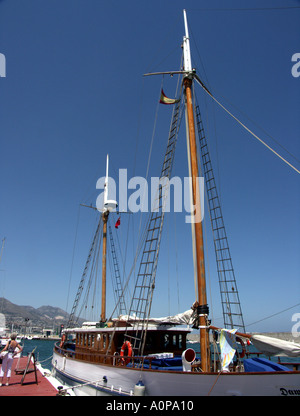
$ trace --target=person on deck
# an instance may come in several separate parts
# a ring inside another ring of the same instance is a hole
[[[23,349],[16,340],[17,335],[13,333],[11,336],[11,339],[7,343],[3,350],[1,352],[1,356],[3,352],[7,352],[4,356],[2,362],[2,364],[0,372],[0,386],[2,386],[3,380],[4,375],[6,374],[7,379],[6,386],[8,386],[11,375],[11,369],[13,361],[14,356],[21,352]],[[16,351],[17,347],[19,349]]]

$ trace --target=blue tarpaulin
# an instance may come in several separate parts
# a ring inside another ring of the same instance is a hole
[[[256,358],[249,359],[245,359],[243,363],[244,363],[244,366],[245,372],[262,372],[283,371],[290,371],[289,368],[279,364],[263,358],[254,357]]]

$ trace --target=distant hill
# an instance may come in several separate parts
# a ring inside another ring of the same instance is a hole
[[[36,309],[31,306],[17,305],[12,303],[4,298],[0,298],[0,313],[4,314],[6,319],[6,326],[11,327],[12,323],[17,331],[17,327],[24,327],[26,322],[26,327],[39,327],[43,328],[47,327],[60,326],[61,324],[66,325],[68,321],[69,314],[60,308],[56,307],[48,306],[42,306]]]

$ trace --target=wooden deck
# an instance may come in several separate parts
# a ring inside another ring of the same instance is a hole
[[[36,381],[35,372],[30,372],[26,375],[21,386],[21,382],[23,378],[23,374],[16,374],[15,371],[16,367],[20,368],[25,369],[28,361],[27,357],[21,357],[20,361],[15,357],[12,367],[12,371],[9,386],[5,386],[6,380],[6,375],[3,380],[3,384],[0,388],[0,396],[57,396],[57,391],[53,385],[49,381],[37,368],[37,384]],[[29,368],[32,369],[34,364],[31,361]]]

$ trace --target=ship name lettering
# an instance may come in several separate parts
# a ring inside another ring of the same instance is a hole
[[[280,388],[281,394],[281,395],[285,396],[289,395],[293,395],[300,396],[300,389],[296,389],[294,390],[284,388]]]

